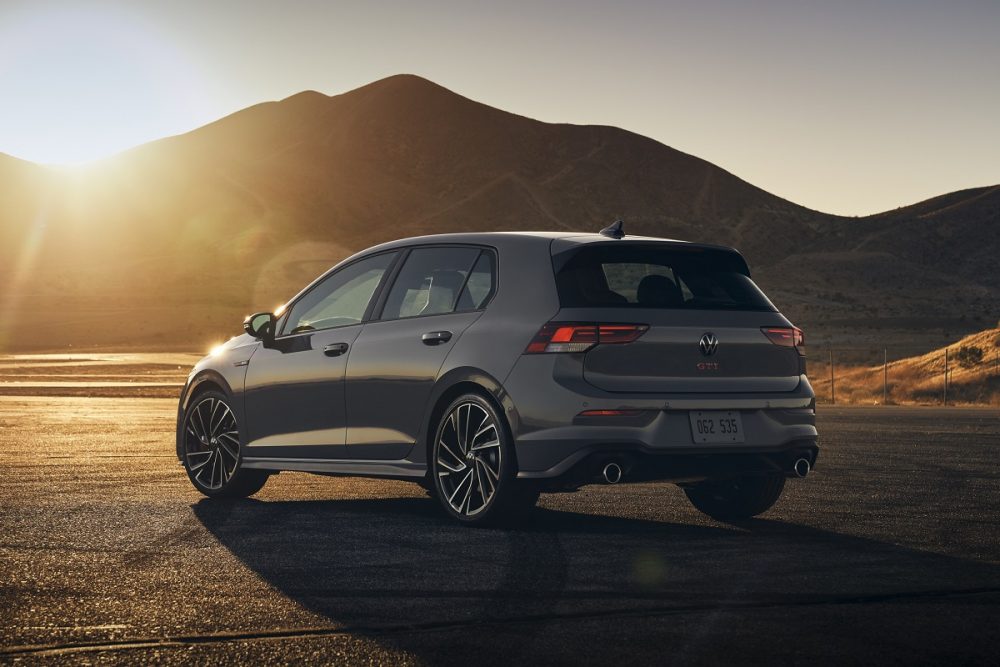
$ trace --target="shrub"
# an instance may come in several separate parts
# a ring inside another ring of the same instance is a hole
[[[977,346],[967,346],[963,345],[957,352],[955,357],[958,364],[964,368],[971,368],[977,366],[982,363],[984,356],[983,349]]]

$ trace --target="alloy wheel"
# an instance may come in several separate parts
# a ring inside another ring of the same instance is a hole
[[[455,513],[467,516],[475,516],[489,507],[496,493],[500,480],[503,451],[498,426],[490,412],[477,403],[469,401],[460,404],[451,411],[439,429],[435,452],[439,488],[443,498]]]
[[[186,463],[192,478],[199,484],[210,490],[221,489],[232,477],[238,468],[240,447],[237,422],[231,408],[223,401],[214,397],[207,397],[198,402],[189,412],[186,420],[184,442]]]

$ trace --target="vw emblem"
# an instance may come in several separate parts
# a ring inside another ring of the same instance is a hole
[[[711,356],[716,352],[719,342],[715,334],[709,332],[702,335],[699,344],[701,352],[704,356]]]

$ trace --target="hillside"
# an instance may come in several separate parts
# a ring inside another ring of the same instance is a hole
[[[17,348],[75,345],[201,346],[230,332],[245,312],[277,305],[332,262],[373,243],[408,235],[461,230],[567,229],[594,231],[621,215],[629,232],[735,245],[745,253],[760,282],[788,314],[816,337],[837,341],[862,329],[888,336],[906,332],[931,345],[995,320],[1000,302],[1000,281],[990,263],[997,241],[998,188],[960,193],[869,218],[840,218],[813,211],[776,197],[703,160],[619,128],[541,123],[475,102],[418,77],[401,74],[331,98],[314,91],[251,107],[189,133],[140,146],[81,173],[46,169],[11,159],[0,159],[0,262],[8,316],[0,328],[0,345]]]
[[[945,350],[948,354],[948,404],[987,404],[1000,406],[1000,327],[966,336],[951,345],[915,356],[888,362],[884,373],[882,364],[862,365],[835,365],[835,387],[837,403],[872,405],[883,403],[883,383],[886,378],[888,400],[889,404],[941,404],[944,399]],[[829,366],[820,358],[819,363],[812,365],[810,375],[812,384],[820,401],[830,402]],[[981,351],[982,359],[963,360],[962,349]]]

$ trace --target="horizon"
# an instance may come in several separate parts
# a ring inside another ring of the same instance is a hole
[[[83,9],[71,3],[6,3],[0,14],[0,91],[21,103],[0,108],[0,152],[35,163],[54,165],[90,162],[159,139],[191,131],[247,107],[312,89],[327,95],[342,93],[397,73],[411,72],[489,106],[550,123],[611,125],[639,134],[710,162],[767,191],[811,209],[847,216],[880,213],[950,192],[1000,183],[1000,136],[994,131],[1000,91],[983,85],[1000,55],[994,28],[1000,24],[1000,6],[974,1],[942,8],[897,0],[866,7],[834,7],[775,1],[751,10],[723,0],[696,7],[638,3],[615,9],[593,2],[572,7],[556,2],[532,9],[529,25],[515,9],[435,3],[432,9],[402,6],[380,11],[363,5],[299,3],[291,13],[262,3],[215,3],[209,8],[153,2],[142,6],[110,0]],[[239,5],[247,20],[227,23]]]

